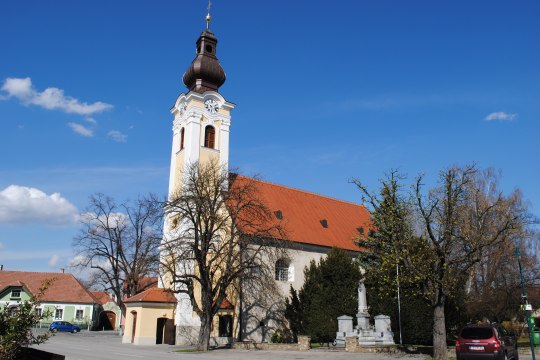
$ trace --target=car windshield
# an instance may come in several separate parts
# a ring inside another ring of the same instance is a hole
[[[488,339],[492,337],[493,333],[492,328],[486,328],[478,327],[474,328],[470,327],[472,328],[464,328],[461,333],[461,337],[467,339]]]

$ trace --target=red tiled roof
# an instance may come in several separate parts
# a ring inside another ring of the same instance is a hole
[[[158,278],[156,277],[143,277],[139,279],[136,293],[139,293],[149,288],[154,288],[158,286]],[[127,283],[124,283],[123,286],[124,291],[126,291],[127,287]]]
[[[13,281],[10,283],[5,285],[7,286],[18,287],[26,287],[27,289],[27,286],[22,282],[18,280],[15,280]]]
[[[113,302],[114,300],[107,292],[103,291],[92,291],[91,294],[96,299],[99,304],[103,305],[109,302]]]
[[[219,309],[234,309],[234,304],[233,306],[227,298],[224,298],[220,305]]]
[[[176,303],[177,301],[173,293],[169,290],[161,288],[150,288],[125,300],[124,303],[141,302],[149,302],[170,303]]]
[[[353,241],[358,235],[358,228],[362,227],[366,230],[372,227],[369,212],[364,206],[288,187],[234,174],[231,178],[231,187],[239,186],[253,180],[257,191],[268,208],[273,212],[280,211],[282,216],[282,225],[286,233],[286,240],[300,243],[316,245],[327,247],[338,247],[343,249],[357,251],[361,250]],[[325,228],[322,223],[327,224]]]
[[[96,299],[85,288],[72,274],[68,273],[27,272],[19,271],[0,271],[0,286],[1,292],[10,286],[22,286],[20,285],[12,285],[19,283],[31,292],[34,296],[38,294],[40,288],[45,280],[54,280],[42,296],[41,301],[52,302],[77,303],[95,303]]]
[[[156,277],[144,277],[139,280],[138,287],[139,292],[145,290],[149,288],[156,288],[158,285],[158,278]]]

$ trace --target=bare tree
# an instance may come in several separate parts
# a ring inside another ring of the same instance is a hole
[[[123,304],[123,300],[141,291],[141,279],[148,276],[156,275],[159,261],[159,245],[162,238],[162,227],[163,219],[162,202],[151,195],[145,198],[140,198],[133,202],[116,203],[113,198],[100,194],[90,196],[90,203],[86,211],[81,217],[82,228],[74,239],[73,245],[77,255],[77,261],[74,266],[92,269],[93,282],[100,285],[104,290],[112,292],[115,296],[117,305],[122,309],[122,315],[125,316],[125,308]]]
[[[483,258],[487,251],[503,244],[514,244],[523,228],[530,222],[530,218],[519,196],[514,193],[507,197],[495,187],[496,179],[492,176],[483,179],[474,166],[460,168],[454,167],[442,171],[440,175],[440,186],[424,195],[423,188],[423,176],[418,176],[414,190],[423,238],[429,255],[424,258],[429,270],[427,273],[417,275],[423,279],[422,293],[432,306],[434,314],[433,333],[434,358],[438,360],[447,360],[445,317],[444,307],[449,297],[467,282],[472,270]]]
[[[418,177],[412,188],[411,198],[407,200],[401,190],[400,179],[394,172],[385,180],[379,196],[373,195],[357,181],[355,182],[373,208],[373,218],[376,231],[360,237],[360,244],[369,249],[372,253],[362,254],[361,259],[367,267],[368,274],[383,290],[396,288],[396,270],[399,265],[399,285],[409,288],[432,307],[434,359],[447,360],[445,305],[463,294],[466,286],[477,286],[488,279],[490,272],[486,267],[490,255],[507,252],[505,258],[512,257],[514,248],[521,245],[531,219],[520,193],[516,191],[506,196],[497,188],[498,179],[492,171],[479,171],[475,166],[453,167],[440,171],[438,186],[428,191],[424,191],[423,176]],[[503,265],[498,261],[497,266]]]
[[[257,190],[257,182],[253,179],[241,176],[229,175],[228,170],[211,161],[207,163],[193,163],[183,175],[183,186],[171,196],[165,207],[168,227],[162,246],[161,264],[165,277],[175,292],[189,296],[191,304],[201,323],[197,346],[198,350],[208,350],[211,331],[212,320],[226,297],[236,297],[241,289],[241,281],[267,277],[271,274],[273,264],[280,251],[278,239],[284,239],[282,228],[270,210],[266,207]]]
[[[520,278],[516,257],[514,255],[515,250],[519,249],[522,255],[522,263],[526,281],[531,285],[538,277],[538,263],[535,255],[538,244],[538,235],[524,222],[511,231],[506,233],[509,241],[502,241],[490,247],[483,249],[479,256],[479,261],[473,266],[469,279],[467,289],[470,300],[468,304],[469,315],[474,319],[483,317],[493,321],[500,321],[515,318],[520,314],[521,293]],[[478,192],[483,193],[481,197],[475,196],[475,208],[481,208],[476,203],[496,198],[499,194],[498,183],[501,176],[492,169],[487,169],[478,173],[475,180],[475,187]],[[514,211],[523,211],[525,207],[522,192],[516,190],[506,198],[508,199],[505,205],[514,207]],[[527,222],[534,221],[530,217]],[[471,223],[468,220],[465,224]]]

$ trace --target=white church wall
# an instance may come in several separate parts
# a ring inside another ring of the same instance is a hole
[[[290,286],[297,290],[301,288],[304,282],[304,269],[313,260],[317,263],[323,258],[330,249],[323,247],[305,244],[289,243],[293,248],[287,249],[285,257],[289,264],[289,273],[286,281],[275,280],[275,276],[273,283],[274,289],[270,286],[266,289],[250,288],[249,286],[244,288],[245,298],[243,318],[243,339],[259,342],[269,342],[273,333],[283,328],[287,325],[284,317],[285,299],[290,296]],[[275,263],[277,259],[271,259],[267,258],[262,261],[272,264],[274,269]]]

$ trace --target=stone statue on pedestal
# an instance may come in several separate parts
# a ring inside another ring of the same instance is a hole
[[[394,344],[391,328],[390,317],[383,315],[375,316],[375,326],[371,326],[369,323],[370,316],[368,312],[366,289],[364,283],[360,281],[358,288],[358,303],[357,326],[353,331],[353,318],[345,315],[338,317],[338,330],[334,344],[341,343],[345,343],[345,337],[356,336],[359,344],[366,345],[377,345]]]
[[[367,304],[367,299],[365,286],[363,282],[360,282],[358,288],[358,302],[357,325],[358,330],[367,330],[369,327],[369,316]]]

